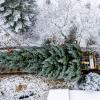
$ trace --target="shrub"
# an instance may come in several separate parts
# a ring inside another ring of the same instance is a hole
[[[77,89],[84,90],[89,90],[96,91],[100,91],[100,75],[99,74],[90,72],[90,73],[81,77],[78,81],[76,85],[77,85]]]
[[[0,14],[2,14],[2,15],[5,20],[5,24],[8,24],[10,29],[15,32],[18,33],[23,33],[28,31],[32,25],[34,25],[36,20],[37,10],[36,11],[37,7],[35,0],[2,0],[0,3]]]

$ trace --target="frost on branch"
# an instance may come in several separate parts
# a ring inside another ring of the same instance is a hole
[[[0,0],[0,12],[3,16],[5,20],[5,24],[8,24],[10,29],[16,33],[23,33],[28,31],[29,28],[30,30],[30,26],[34,25],[36,20],[37,10],[37,6],[35,0],[2,0],[2,1]]]

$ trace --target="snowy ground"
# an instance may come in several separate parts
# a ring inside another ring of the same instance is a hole
[[[65,82],[61,82],[57,81],[56,82],[47,80],[48,79],[43,78],[30,75],[27,76],[27,75],[20,76],[16,75],[12,76],[8,76],[1,78],[0,79],[0,100],[47,100],[47,98],[48,92],[50,88],[60,88],[58,87],[62,88],[65,87],[66,82],[65,84]]]
[[[63,38],[60,33],[63,32],[63,34],[68,35],[70,28],[74,25],[78,28],[77,33],[78,39],[82,47],[85,47],[87,42],[88,38],[92,37],[92,39],[96,41],[96,46],[100,46],[100,0],[36,0],[37,2],[39,13],[37,17],[36,25],[35,30],[33,26],[32,28],[35,31],[31,32],[27,32],[30,34],[25,35],[25,36],[12,33],[10,30],[8,30],[4,24],[2,17],[2,15],[0,15],[0,26],[2,26],[3,28],[0,27],[0,46],[4,47],[7,46],[19,46],[20,43],[20,46],[34,46],[32,45],[38,46],[42,43],[45,38],[49,37],[53,37],[55,36],[58,41],[61,42],[62,42]],[[11,36],[6,35],[6,32],[3,30],[6,29],[10,35]],[[47,4],[46,1],[50,1],[50,4]],[[2,0],[0,0],[1,3]]]
[[[8,76],[6,75],[0,76],[0,100],[47,100],[48,93],[50,89],[65,89],[70,88],[78,90],[85,90],[100,91],[100,75],[99,75],[95,73],[90,73],[87,75],[77,83],[75,82],[66,82],[59,80],[61,81],[57,80],[49,80],[46,78],[33,75],[14,75]]]
[[[29,77],[25,76],[23,77],[17,76],[13,76],[3,79],[1,79],[0,86],[0,100],[17,100],[21,99],[26,100],[46,100],[47,92],[48,94],[48,89],[49,89],[46,83],[45,83],[40,79],[38,77],[38,79],[34,77],[28,76]]]

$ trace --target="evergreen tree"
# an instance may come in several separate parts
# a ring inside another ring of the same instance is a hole
[[[3,0],[1,1],[0,2],[0,12],[3,16],[5,19],[5,23],[9,25],[12,30],[13,31],[17,33],[23,33],[29,31],[27,30],[31,28],[29,27],[35,24],[35,22],[37,13],[36,8],[36,4],[35,0]]]

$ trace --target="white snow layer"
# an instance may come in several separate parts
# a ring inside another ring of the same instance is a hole
[[[68,35],[70,27],[74,26],[73,25],[77,26],[78,30],[77,31],[77,36],[81,46],[86,46],[86,40],[92,35],[96,41],[97,42],[96,46],[99,46],[100,44],[100,0],[49,0],[49,4],[45,3],[48,1],[46,0],[37,0],[37,2],[39,13],[37,17],[36,26],[32,33],[32,34],[29,35],[25,37],[26,36],[22,36],[14,34],[7,29],[11,35],[12,36],[7,37],[6,33],[1,27],[1,25],[5,29],[6,29],[4,24],[3,26],[3,21],[1,17],[0,22],[0,44],[1,46],[5,46],[5,43],[8,47],[9,45],[11,46],[15,45],[15,46],[20,44],[21,46],[30,45],[40,45],[45,38],[52,36],[56,36],[56,38],[60,41],[64,40],[63,39],[60,33],[62,32],[67,35]],[[19,42],[15,42],[11,37],[15,38]],[[4,0],[0,0],[1,4]],[[7,42],[10,41],[10,43]],[[2,15],[1,16],[2,18]]]
[[[19,76],[13,76],[6,78],[0,80],[0,100],[21,100],[19,99],[26,100],[46,100],[48,93],[48,87],[46,83],[44,83],[42,79],[34,77],[30,75],[28,77],[27,75],[23,77]],[[18,87],[18,85],[23,85],[24,88],[22,90],[22,87],[19,88],[19,90],[15,87]]]

